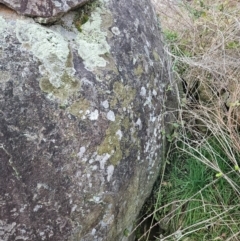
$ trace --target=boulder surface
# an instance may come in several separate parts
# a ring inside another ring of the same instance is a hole
[[[98,0],[83,8],[68,12],[56,25],[42,26],[29,17],[19,15],[14,11],[2,5],[0,9],[0,227],[0,240],[7,241],[23,240],[36,241],[40,240],[55,241],[111,241],[130,240],[126,234],[133,229],[134,222],[158,175],[163,153],[163,143],[162,134],[164,127],[163,123],[165,87],[168,83],[167,69],[156,17],[149,0]],[[26,5],[31,12],[35,5]]]
[[[0,0],[0,2],[19,13],[19,14],[34,17],[38,17],[42,20],[41,21],[46,23],[55,21],[65,13],[72,9],[73,9],[93,0],[40,0],[42,1],[36,0]]]

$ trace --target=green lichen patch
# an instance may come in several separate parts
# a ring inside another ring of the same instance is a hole
[[[124,130],[128,130],[130,125],[130,122],[128,117],[125,117],[122,121],[122,126],[126,129]]]
[[[153,73],[152,73],[148,75],[148,79],[147,88],[149,90],[158,89],[158,86],[156,84],[155,74]]]
[[[62,100],[66,101],[71,93],[75,92],[79,89],[80,83],[74,78],[75,70],[72,61],[72,54],[67,40],[58,32],[48,28],[40,25],[30,20],[27,20],[28,22],[21,20],[17,20],[16,25],[16,36],[24,49],[31,52],[41,63],[39,71],[43,77],[41,78],[40,83],[40,88],[45,92],[49,94]]]
[[[158,62],[160,60],[160,56],[158,55],[157,51],[154,50],[152,53],[154,58],[154,60]]]
[[[118,165],[120,161],[124,158],[125,158],[130,155],[130,151],[138,142],[137,135],[135,131],[129,131],[130,127],[130,121],[128,117],[123,117],[119,115],[117,115],[115,121],[110,123],[109,127],[106,131],[104,140],[102,142],[99,146],[97,152],[98,150],[98,155],[102,155],[109,154],[110,156],[109,160],[110,164],[115,165],[113,166]],[[131,143],[130,143],[130,138],[134,140],[136,141]],[[122,150],[122,149],[124,149],[124,154]],[[119,132],[121,133],[119,136]]]
[[[143,68],[141,64],[139,64],[134,70],[134,74],[137,76],[141,76],[144,71],[143,72]]]
[[[113,108],[117,105],[118,101],[117,97],[115,95],[110,102],[110,107]]]
[[[74,73],[75,71],[73,67],[72,56],[71,50],[70,52],[69,50],[68,54],[64,60],[65,60],[64,71],[62,71],[63,65],[58,66],[60,65],[54,64],[52,66],[52,71],[62,74],[57,77],[50,74],[49,74],[47,70],[42,67],[43,71],[42,71],[44,76],[40,81],[40,88],[45,92],[56,97],[64,102],[66,102],[66,101],[71,94],[79,90],[80,89],[80,85],[79,81],[74,78]],[[52,53],[48,55],[48,60],[50,63],[59,62],[59,57],[56,53]]]
[[[110,103],[111,107],[115,107],[118,102],[122,107],[123,107],[127,108],[129,105],[134,99],[136,95],[136,90],[129,86],[125,86],[120,82],[115,82],[113,86],[113,91],[115,95],[113,99],[112,99]]]
[[[43,77],[40,81],[40,86],[41,90],[56,97],[64,102],[65,101],[67,100],[70,94],[75,92],[80,89],[80,83],[74,78],[65,71],[60,78],[61,82],[62,83],[60,87],[57,88],[52,84],[47,76]]]
[[[120,140],[119,136],[117,134],[118,130],[121,130],[122,120],[120,116],[116,116],[116,120],[115,121],[110,123],[109,127],[106,131],[106,135],[105,138],[98,148],[98,155],[103,155],[107,153],[111,156],[109,160],[112,165],[117,165],[120,161],[122,158],[123,154],[121,149]]]
[[[71,105],[68,109],[69,113],[71,113],[71,114],[80,118],[81,118],[85,119],[87,114],[88,114],[88,112],[90,108],[90,102],[87,100],[82,98],[78,100]]]

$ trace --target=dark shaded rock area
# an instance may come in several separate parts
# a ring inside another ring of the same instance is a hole
[[[81,27],[81,31],[77,30],[74,23],[79,10],[71,11],[61,18],[61,23],[50,26],[44,26],[35,22],[32,18],[20,16],[14,11],[2,6],[0,10],[0,230],[0,240],[7,241],[23,240],[74,241],[119,241],[130,240],[125,234],[133,229],[135,220],[157,177],[163,154],[163,144],[165,88],[169,83],[165,56],[155,14],[148,0],[101,0],[92,10],[87,20]],[[31,16],[36,13],[29,1],[21,1],[26,3],[13,8],[19,12],[27,10]],[[72,0],[65,3],[72,6]],[[45,8],[39,8],[43,13]]]

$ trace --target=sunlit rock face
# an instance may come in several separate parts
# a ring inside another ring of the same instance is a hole
[[[93,241],[131,240],[125,235],[133,229],[134,222],[157,177],[162,159],[163,147],[165,87],[168,83],[167,67],[158,28],[156,16],[148,0],[100,0],[89,5],[83,22],[80,15],[81,10],[70,11],[62,17],[57,24],[45,26],[35,22],[32,18],[20,15],[14,11],[2,5],[0,9],[0,172],[0,240],[6,241],[21,240],[34,240],[62,241],[66,240]],[[31,12],[30,6],[26,0],[26,5]]]

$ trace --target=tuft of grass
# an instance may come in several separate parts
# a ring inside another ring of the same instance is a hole
[[[179,88],[179,103],[178,118],[175,122],[178,134],[170,138],[171,144],[166,163],[162,166],[161,182],[156,193],[154,211],[145,216],[145,220],[152,218],[151,226],[136,240],[150,240],[149,235],[152,229],[158,226],[161,232],[155,234],[154,240],[208,241],[213,240],[235,241],[240,240],[240,146],[240,78],[240,3],[236,0],[223,1],[217,0],[184,0],[180,1],[160,0],[152,0],[160,19],[161,24],[166,43],[165,50],[171,59],[172,69],[176,78],[176,82],[180,82]]]
[[[222,147],[221,137],[210,136],[200,145],[191,146],[180,139],[175,145],[176,149],[171,152],[170,158],[171,162],[167,173],[165,171],[164,180],[161,184],[161,190],[158,194],[158,198],[155,207],[156,212],[154,217],[158,222],[163,231],[164,236],[159,240],[225,240],[224,238],[233,236],[239,231],[240,219],[240,204],[239,206],[240,197],[238,193],[238,186],[240,175],[228,161],[228,155]],[[238,240],[238,238],[232,240]]]
[[[90,0],[90,1],[78,9],[73,22],[74,22],[75,27],[77,28],[79,32],[82,32],[82,25],[83,25],[87,22],[88,22],[90,14],[98,7],[101,7],[101,3],[97,0]]]

